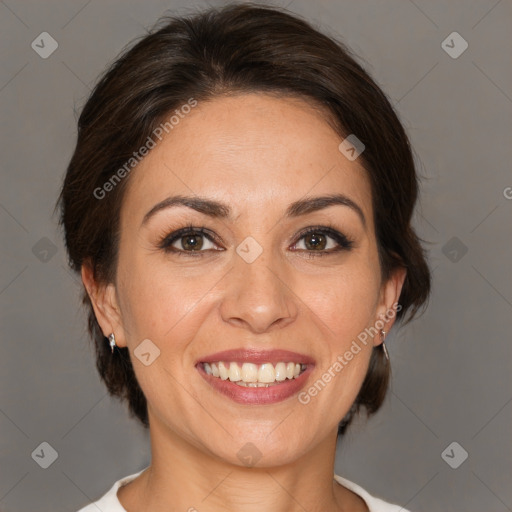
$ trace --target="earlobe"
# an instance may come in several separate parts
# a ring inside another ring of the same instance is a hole
[[[84,263],[81,268],[81,273],[82,281],[91,301],[97,321],[100,326],[105,337],[109,337],[113,332],[115,335],[116,345],[122,347],[126,346],[124,338],[124,331],[122,325],[120,312],[117,301],[115,287],[113,283],[106,284],[97,282],[94,276],[94,272],[90,264]]]
[[[406,269],[403,267],[398,267],[393,270],[387,281],[383,283],[381,291],[381,298],[378,310],[377,312],[379,321],[384,323],[385,327],[383,329],[385,333],[389,333],[396,319],[396,316],[399,310],[399,299],[406,276]]]

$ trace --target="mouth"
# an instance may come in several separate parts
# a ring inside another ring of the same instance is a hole
[[[206,356],[196,363],[196,368],[202,376],[215,390],[241,404],[265,404],[277,402],[284,400],[299,392],[304,385],[315,364],[313,359],[307,356],[283,350],[263,351],[233,350]]]
[[[206,374],[225,381],[227,380],[240,386],[247,387],[268,387],[278,385],[285,381],[298,378],[306,369],[307,365],[303,363],[287,362],[278,361],[275,365],[269,362],[258,365],[250,362],[239,363],[234,361],[228,362],[220,361],[209,363],[205,362],[201,363]]]

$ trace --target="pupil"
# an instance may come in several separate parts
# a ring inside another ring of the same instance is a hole
[[[324,236],[320,234],[311,234],[309,237],[309,241],[310,242],[306,241],[306,246],[310,249],[325,248],[325,236]]]
[[[190,249],[195,250],[200,249],[202,246],[202,239],[196,235],[190,235],[183,237],[184,242],[182,246],[186,249]]]

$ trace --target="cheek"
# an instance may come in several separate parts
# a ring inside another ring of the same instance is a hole
[[[299,296],[305,297],[304,302],[311,312],[311,318],[322,338],[323,356],[317,377],[299,398],[312,414],[321,417],[329,417],[339,421],[347,412],[350,406],[355,400],[367,373],[373,346],[372,340],[365,330],[374,324],[379,294],[380,277],[377,270],[371,265],[364,263],[360,265],[350,265],[339,269],[328,278],[317,281],[314,286],[304,286]]]
[[[188,333],[191,318],[201,310],[201,304],[213,284],[208,276],[191,276],[171,265],[167,265],[159,260],[158,264],[147,257],[143,260],[135,256],[119,263],[119,286],[122,298],[122,310],[123,322],[126,326],[128,343],[133,346],[140,340],[148,338],[160,346],[165,343],[166,351],[175,351],[192,336],[192,332]],[[174,343],[168,343],[170,339]]]
[[[132,355],[132,363],[139,383],[149,403],[159,404],[158,409],[165,409],[165,404],[174,404],[174,407],[185,407],[180,401],[183,397],[176,392],[177,382],[182,381],[187,377],[187,366],[190,362],[189,345],[201,323],[197,316],[203,314],[202,301],[211,286],[203,280],[188,278],[179,272],[171,272],[172,267],[168,265],[153,265],[149,258],[144,263],[133,258],[129,265],[119,265],[121,279],[119,285],[123,297],[122,312],[128,346]],[[143,340],[150,340],[160,351],[155,363],[146,366],[137,360],[136,349]]]
[[[362,262],[340,268],[312,282],[308,280],[301,281],[299,295],[314,314],[326,327],[336,338],[337,343],[348,343],[361,332],[373,323],[378,302],[380,281],[378,271],[371,265]]]

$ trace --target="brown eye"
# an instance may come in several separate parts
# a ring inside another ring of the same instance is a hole
[[[348,251],[353,247],[353,243],[345,235],[332,228],[319,226],[309,228],[299,234],[298,241],[292,246],[292,250],[301,251],[312,256],[319,256],[332,254],[344,250]]]
[[[181,240],[181,248],[184,250],[200,250],[203,245],[203,239],[202,235],[193,234],[189,234],[178,239],[179,243]]]
[[[324,250],[327,244],[327,240],[325,236],[319,233],[311,233],[304,237],[306,249],[311,250]]]
[[[201,228],[183,228],[172,233],[167,236],[159,243],[159,247],[167,252],[172,252],[182,254],[198,253],[198,255],[212,250],[219,250],[218,245],[213,242],[213,236]]]

